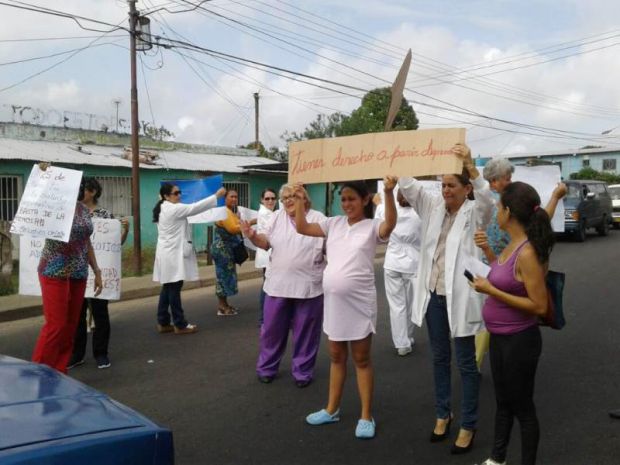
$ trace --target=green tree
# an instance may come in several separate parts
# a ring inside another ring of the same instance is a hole
[[[389,109],[391,97],[391,91],[389,87],[375,89],[367,93],[363,98],[360,107],[353,111],[350,116],[345,116],[336,131],[336,136],[343,136],[377,132],[383,132]],[[406,99],[402,98],[399,111],[397,113],[391,130],[413,130],[418,128],[418,120],[414,110]]]
[[[317,115],[316,119],[309,124],[301,133],[293,132],[290,133],[287,131],[280,137],[287,142],[312,139],[334,137],[338,135],[338,131],[341,125],[343,120],[346,116],[339,112],[337,112],[330,115],[321,114]]]

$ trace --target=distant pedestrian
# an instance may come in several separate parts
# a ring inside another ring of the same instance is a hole
[[[261,204],[259,208],[256,223],[257,225],[256,232],[260,234],[264,232],[271,219],[275,213],[275,208],[277,204],[277,196],[276,191],[270,188],[267,188],[261,192]],[[263,270],[263,282],[265,279],[265,271],[269,261],[271,250],[265,250],[259,247],[256,251],[255,260],[255,267]],[[259,325],[263,323],[265,292],[261,286],[260,297],[260,306]]]
[[[490,359],[496,398],[495,432],[492,453],[485,465],[505,464],[514,417],[519,420],[521,435],[521,464],[526,465],[535,465],[540,433],[534,400],[535,375],[542,347],[539,318],[547,312],[548,300],[545,278],[551,250],[555,240],[549,216],[540,204],[540,198],[533,187],[521,182],[513,182],[504,189],[497,207],[497,221],[501,229],[509,234],[511,240],[495,260],[487,244],[484,250],[491,262],[491,270],[487,278],[475,277],[472,285],[477,291],[488,295],[483,308],[483,317],[490,336]]]
[[[184,281],[193,281],[198,280],[198,273],[197,262],[193,244],[191,227],[186,218],[216,207],[218,198],[223,196],[226,192],[224,188],[220,188],[215,194],[192,204],[181,204],[181,191],[176,184],[164,183],[160,189],[160,199],[153,210],[153,221],[157,224],[158,236],[153,275],[153,280],[162,283],[157,313],[158,331],[162,333],[189,334],[197,331],[197,325],[189,324],[185,318],[181,300],[181,291]]]
[[[271,383],[276,376],[283,355],[286,349],[289,331],[292,333],[292,373],[298,388],[304,388],[312,382],[314,375],[314,368],[319,347],[323,314],[323,292],[322,279],[325,266],[323,238],[305,236],[298,233],[295,227],[295,219],[296,207],[292,185],[286,184],[280,190],[280,198],[284,208],[274,214],[266,225],[258,232],[251,229],[248,223],[242,222],[243,233],[261,250],[271,250],[271,255],[266,270],[266,279],[263,287],[265,294],[264,320],[260,333],[260,351],[255,371],[261,383]],[[311,209],[310,199],[304,189],[304,213],[307,221],[319,222],[325,219],[324,214]]]
[[[324,330],[329,339],[330,365],[329,398],[325,408],[307,416],[306,421],[312,425],[320,425],[339,421],[341,401],[346,374],[349,348],[356,368],[357,382],[361,403],[361,414],[354,434],[361,439],[369,439],[375,437],[375,421],[372,415],[372,405],[374,378],[371,357],[372,334],[376,332],[377,305],[374,269],[374,259],[378,243],[387,241],[396,224],[396,211],[393,193],[397,178],[389,176],[384,179],[385,193],[385,221],[366,219],[364,210],[370,201],[370,196],[364,182],[346,182],[340,191],[342,209],[346,215],[327,218],[319,222],[308,223],[305,214],[303,191],[299,185],[296,189],[296,228],[300,234],[326,238],[327,266],[323,275],[323,288],[325,293]]]
[[[226,191],[225,195],[226,219],[219,221],[215,223],[213,242],[210,249],[211,255],[215,264],[216,278],[216,287],[215,291],[218,299],[218,316],[236,316],[239,311],[228,303],[228,297],[238,294],[238,286],[236,266],[234,258],[234,248],[243,242],[241,234],[240,220],[237,209],[238,203],[238,193],[233,189]]]
[[[95,296],[100,295],[102,288],[102,279],[90,239],[93,227],[88,208],[81,202],[84,197],[84,181],[81,182],[69,239],[67,243],[46,238],[38,267],[38,272],[42,295],[43,311],[45,321],[36,343],[33,355],[33,362],[46,364],[63,373],[67,373],[67,367],[71,357],[75,335],[85,294],[89,264],[95,274]],[[47,169],[47,163],[42,163],[38,166],[43,170]]]
[[[92,332],[92,351],[98,368],[103,369],[111,366],[108,351],[111,331],[108,307],[108,300],[95,298],[85,298],[83,303],[77,330],[75,336],[72,356],[67,368],[70,369],[84,363],[87,341],[87,311],[89,307],[94,321],[94,328]],[[99,182],[93,177],[88,177],[83,179],[84,185],[84,197],[82,202],[88,209],[92,218],[114,219],[113,215],[97,204],[102,192],[102,188]],[[128,233],[128,219],[121,219],[121,244],[125,243]]]

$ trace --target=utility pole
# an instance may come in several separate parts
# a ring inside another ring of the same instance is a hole
[[[131,83],[131,134],[132,156],[132,204],[133,226],[133,271],[138,276],[142,274],[141,238],[140,204],[139,159],[139,126],[138,103],[137,87],[136,44],[136,26],[138,22],[139,16],[136,10],[136,0],[128,0],[129,6],[130,38],[130,65]]]
[[[252,95],[254,96],[255,106],[255,149],[259,151],[259,143],[260,145],[259,136],[259,94],[260,93],[256,92]]]

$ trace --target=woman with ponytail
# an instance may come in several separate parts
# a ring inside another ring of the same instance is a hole
[[[153,222],[157,224],[158,236],[153,275],[153,280],[162,283],[157,315],[158,323],[157,328],[160,333],[190,334],[197,331],[197,326],[188,323],[185,319],[180,295],[184,280],[193,281],[198,280],[198,272],[196,258],[192,243],[191,229],[187,218],[217,206],[217,198],[222,197],[226,192],[224,188],[220,188],[215,194],[192,204],[181,204],[181,191],[176,185],[169,183],[163,183],[160,189],[160,199],[153,210]],[[172,314],[172,325],[170,316],[169,308]]]
[[[509,234],[511,240],[496,259],[488,244],[481,246],[492,267],[487,279],[476,277],[471,284],[477,291],[488,295],[483,308],[483,316],[486,327],[490,334],[490,359],[497,403],[494,444],[491,456],[483,465],[504,465],[512,426],[515,417],[519,420],[521,435],[522,465],[535,465],[539,436],[539,426],[533,399],[536,370],[542,347],[541,335],[538,325],[539,317],[546,313],[548,304],[545,277],[554,240],[554,235],[548,214],[540,204],[541,200],[535,189],[526,183],[514,182],[505,187],[497,206],[497,221],[500,228]]]

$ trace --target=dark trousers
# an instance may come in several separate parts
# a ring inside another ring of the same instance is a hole
[[[181,281],[163,284],[161,289],[158,307],[157,318],[160,325],[165,326],[170,325],[171,319],[170,312],[172,315],[172,321],[175,327],[182,329],[189,325],[185,319],[181,301],[181,290],[183,286],[183,281]]]
[[[515,417],[519,420],[521,435],[522,465],[535,465],[539,436],[539,425],[533,400],[536,370],[542,347],[542,340],[538,325],[515,334],[509,335],[502,335],[490,334],[490,360],[496,397],[497,406],[495,424],[495,435],[492,456],[493,460],[500,462],[505,462],[513,422]]]
[[[451,338],[450,327],[448,318],[446,297],[432,292],[427,309],[426,320],[433,357],[433,366],[435,390],[435,406],[437,418],[448,419],[451,413]],[[478,417],[478,404],[480,377],[475,360],[475,336],[470,336],[454,338],[455,357],[462,381],[461,427],[470,431],[476,430]]]
[[[111,331],[108,307],[108,301],[103,299],[89,298],[84,300],[77,329],[75,336],[72,359],[76,361],[81,360],[85,357],[87,342],[87,309],[90,304],[95,326],[92,336],[92,345],[93,355],[95,359],[103,356],[108,356],[108,349]]]

